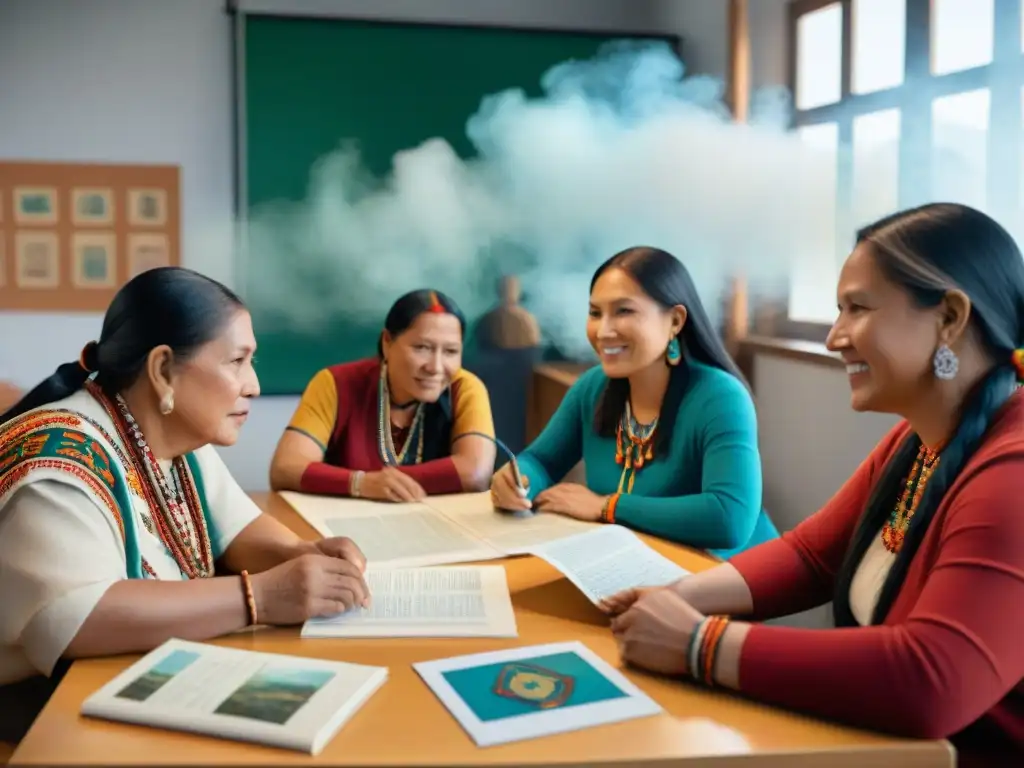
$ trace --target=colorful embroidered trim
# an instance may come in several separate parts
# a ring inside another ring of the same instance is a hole
[[[150,570],[139,554],[130,499],[122,474],[118,472],[107,449],[82,429],[84,422],[92,422],[70,411],[30,411],[11,421],[0,435],[0,499],[35,470],[53,470],[75,478],[85,485],[99,503],[111,516],[118,530],[126,552],[128,578],[142,578],[144,573]]]

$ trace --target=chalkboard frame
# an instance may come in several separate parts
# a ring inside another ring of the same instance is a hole
[[[679,58],[684,61],[682,35],[671,32],[637,31],[628,29],[545,25],[533,25],[393,18],[372,18],[355,14],[334,13],[278,12],[245,9],[239,5],[239,0],[225,0],[225,11],[232,21],[230,26],[231,58],[232,136],[232,188],[234,217],[237,224],[232,286],[242,298],[246,299],[248,262],[244,240],[248,216],[246,95],[245,90],[246,70],[245,47],[246,17],[257,16],[268,19],[289,20],[321,20],[335,22],[354,22],[361,25],[391,27],[419,27],[460,30],[506,31],[531,34],[563,34],[584,37],[648,40],[667,43]],[[293,392],[272,392],[264,396],[293,398],[301,393],[301,388]]]

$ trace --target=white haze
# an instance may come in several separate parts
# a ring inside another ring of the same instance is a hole
[[[835,248],[833,203],[835,186],[834,160],[786,129],[789,106],[784,94],[769,91],[754,100],[750,125],[735,124],[723,104],[721,82],[705,77],[683,77],[682,65],[666,47],[611,46],[594,60],[561,64],[544,76],[544,98],[530,100],[518,89],[487,96],[467,122],[467,132],[480,156],[463,162],[443,139],[433,139],[395,155],[391,177],[374,180],[362,169],[358,149],[340,137],[339,150],[322,158],[312,170],[306,201],[266,205],[249,216],[247,300],[279,323],[310,334],[342,315],[365,323],[406,290],[431,286],[452,295],[472,318],[492,307],[496,298],[491,258],[499,259],[500,272],[519,274],[529,306],[552,343],[571,356],[590,353],[583,335],[590,277],[598,263],[625,247],[642,244],[662,247],[678,256],[691,272],[713,319],[729,276],[742,273],[755,291],[778,295],[787,289],[793,267],[813,261],[827,268]],[[885,209],[891,195],[883,148],[877,154],[876,169],[858,159],[858,198]]]

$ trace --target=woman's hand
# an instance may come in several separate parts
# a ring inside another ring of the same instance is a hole
[[[354,541],[347,537],[327,537],[311,543],[313,551],[330,557],[335,557],[351,563],[358,568],[360,573],[364,573],[366,569],[366,558]]]
[[[640,598],[649,593],[658,589],[664,589],[668,587],[641,587],[627,589],[601,600],[597,605],[598,608],[610,616],[618,616],[624,613],[632,607]]]
[[[370,594],[361,568],[350,560],[331,555],[309,553],[300,556],[250,578],[257,609],[257,621],[262,624],[281,625],[300,624],[311,618],[335,615],[357,606],[366,607],[370,601]]]
[[[596,522],[600,520],[606,497],[599,496],[582,485],[571,483],[562,483],[551,487],[540,493],[534,500],[534,506],[538,511],[556,513],[587,522]]]
[[[506,464],[493,474],[490,491],[493,506],[497,509],[512,511],[528,510],[532,508],[532,503],[527,497],[527,490],[519,487],[516,482],[510,464]],[[529,479],[524,475],[522,479],[527,489],[529,488]]]
[[[690,640],[704,616],[695,610],[672,588],[666,587],[645,591],[637,596],[627,609],[612,620],[611,627],[619,646],[621,656],[624,661],[639,667],[663,674],[682,674],[688,671],[687,654]]]
[[[378,471],[365,473],[360,483],[359,490],[360,497],[387,502],[414,502],[423,500],[428,495],[418,482],[394,467],[386,467]]]

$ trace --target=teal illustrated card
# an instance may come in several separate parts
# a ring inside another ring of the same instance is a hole
[[[659,713],[661,709],[617,670],[598,657],[580,642],[569,642],[459,657],[414,665],[418,673],[480,746],[530,738]]]

